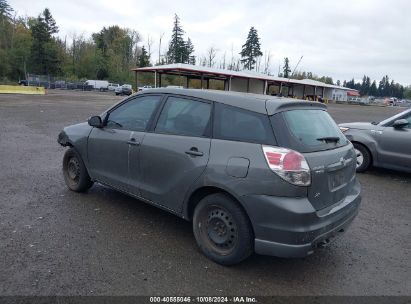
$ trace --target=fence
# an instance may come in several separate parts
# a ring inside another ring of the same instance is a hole
[[[42,87],[46,89],[59,89],[76,90],[89,91],[93,90],[93,86],[84,84],[84,81],[73,82],[71,81],[65,80],[48,75],[43,75],[27,74],[27,79],[19,81],[19,85],[29,86]]]

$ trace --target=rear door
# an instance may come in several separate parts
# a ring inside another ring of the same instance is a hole
[[[352,146],[326,111],[321,109],[310,109],[306,108],[286,111],[273,115],[271,119],[275,134],[279,145],[302,153],[308,162],[311,172],[311,184],[308,188],[308,196],[315,209],[318,210],[325,208],[338,202],[345,198],[350,192],[354,184],[355,174],[356,157]]]
[[[211,118],[212,103],[207,101],[192,99],[184,97],[170,96],[166,101],[156,124],[152,131],[146,134],[142,143],[140,152],[142,180],[141,187],[141,193],[143,197],[176,212],[180,211],[184,197],[190,186],[204,171],[209,158]]]
[[[411,168],[411,114],[404,116],[397,119],[407,119],[409,122],[408,126],[401,128],[395,128],[391,126],[394,121],[387,126],[383,127],[380,133],[377,138],[378,142],[378,159],[381,164],[386,164],[393,165],[397,167],[404,167]]]

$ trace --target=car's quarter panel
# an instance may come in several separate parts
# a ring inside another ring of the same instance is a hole
[[[90,134],[88,142],[89,173],[92,179],[99,181],[124,191],[129,191],[128,180],[128,158],[130,146],[128,142],[133,138],[133,131],[119,129],[103,128],[94,128]],[[134,135],[136,140],[142,141],[142,133],[134,132],[137,135]]]
[[[302,197],[307,195],[307,188],[298,186],[292,185],[287,182],[270,170],[264,156],[261,144],[232,141],[216,139],[212,139],[208,166],[201,179],[196,183],[196,187],[211,186],[227,189],[231,193],[235,193],[237,197],[251,193],[255,194],[279,196],[288,197],[293,196]],[[232,158],[237,159],[242,159],[243,161],[233,163]],[[235,176],[234,172],[243,172],[242,176]],[[245,167],[249,163],[247,173],[245,176]]]
[[[140,165],[142,177],[141,188],[141,193],[142,197],[159,204],[176,212],[180,212],[185,195],[190,187],[202,173],[205,169],[208,163],[211,138],[206,138],[165,134],[147,133],[142,143],[140,153]],[[201,153],[201,156],[187,154],[187,152],[194,151],[194,149]]]

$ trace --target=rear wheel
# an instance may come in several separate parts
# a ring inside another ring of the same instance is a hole
[[[248,217],[236,201],[224,194],[219,193],[210,195],[201,200],[195,209],[193,220],[193,230],[198,245],[205,256],[218,263],[224,265],[230,265],[238,263],[250,256],[253,251],[253,244],[254,240],[253,233]]]
[[[363,172],[367,170],[370,167],[371,163],[371,157],[370,153],[366,147],[361,144],[355,143],[353,143],[357,159],[356,167],[356,171],[359,172]]]
[[[66,152],[63,158],[63,174],[65,182],[69,189],[76,192],[83,192],[90,188],[93,184],[88,173],[83,161],[82,161],[81,157],[77,151],[73,148],[69,148]]]

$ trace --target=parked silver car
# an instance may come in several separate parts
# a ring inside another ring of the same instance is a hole
[[[378,123],[375,122],[371,123],[362,122],[352,123],[344,123],[339,125],[342,131],[353,144],[355,148],[357,159],[357,172],[364,172],[371,166],[381,167],[409,172],[411,172],[411,109],[410,109]]]
[[[269,96],[215,91],[176,89],[153,89],[140,92],[126,99],[99,115],[91,117],[88,122],[67,127],[59,134],[58,143],[69,147],[63,158],[64,179],[69,189],[79,192],[87,190],[96,181],[168,211],[193,222],[194,235],[200,248],[205,255],[218,263],[227,265],[237,263],[248,257],[252,252],[283,257],[302,257],[327,244],[335,236],[344,232],[358,212],[361,199],[360,186],[355,176],[355,153],[352,146],[326,111],[326,106],[318,103]]]

